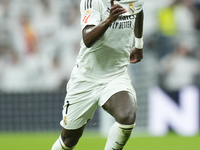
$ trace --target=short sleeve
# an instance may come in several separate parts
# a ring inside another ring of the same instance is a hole
[[[138,13],[143,9],[144,1],[145,0],[139,0],[134,3],[133,4],[136,10],[136,13]]]
[[[81,27],[83,30],[85,26],[90,25],[97,25],[99,24],[101,20],[101,16],[103,4],[101,0],[81,0],[80,6],[81,18]]]

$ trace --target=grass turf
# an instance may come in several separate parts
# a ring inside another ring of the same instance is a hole
[[[200,135],[199,135],[192,137],[181,137],[174,133],[171,133],[163,137],[149,137],[151,136],[143,137],[131,137],[124,149],[125,150],[180,150],[199,150],[200,148]],[[58,137],[60,133],[56,132],[58,133],[0,133],[0,149],[3,150],[13,150],[11,149],[18,150],[51,150],[52,145]],[[76,150],[103,150],[105,145],[106,139],[102,137],[97,134],[85,133],[79,142],[75,149]]]

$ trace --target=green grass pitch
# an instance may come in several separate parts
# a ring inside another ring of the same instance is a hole
[[[200,150],[200,135],[199,135],[192,137],[181,137],[174,133],[171,133],[163,137],[152,137],[148,136],[144,137],[131,137],[124,149],[125,150]],[[3,132],[5,133],[0,133],[0,149],[3,150],[51,150],[51,147],[54,142],[58,137],[60,132],[52,133],[7,133]],[[80,140],[78,144],[74,150],[103,150],[105,145],[106,139],[97,134],[92,133],[88,133],[86,132]]]

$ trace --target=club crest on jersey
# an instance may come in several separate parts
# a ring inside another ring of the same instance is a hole
[[[132,14],[134,14],[135,10],[135,8],[134,8],[132,3],[129,3],[129,12]]]

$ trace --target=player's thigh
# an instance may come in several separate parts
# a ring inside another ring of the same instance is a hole
[[[127,91],[119,91],[111,96],[108,100],[102,107],[110,114],[114,117],[117,122],[124,124],[133,124],[135,121],[136,116],[137,102],[135,99],[135,97],[131,92]]]
[[[89,80],[88,80],[77,72],[77,70],[73,70],[72,76],[67,86],[67,93],[66,95],[62,113],[63,117],[60,123],[62,127],[69,130],[73,130],[78,129],[87,124],[88,120],[92,119],[94,113],[98,107],[98,101],[96,97],[94,89],[98,86],[97,85],[96,83]]]

